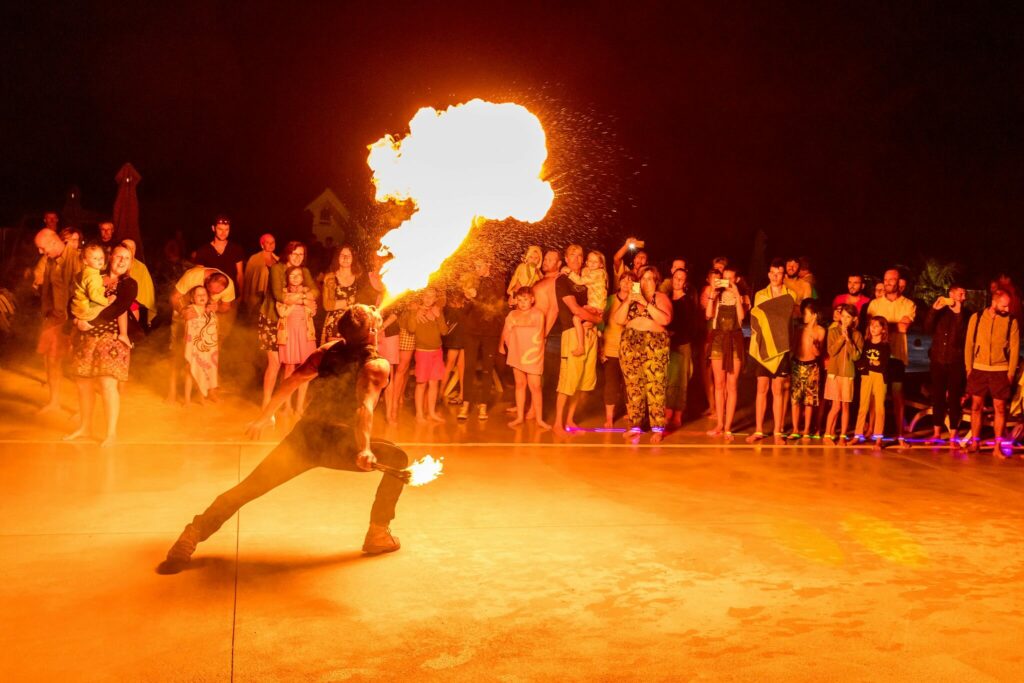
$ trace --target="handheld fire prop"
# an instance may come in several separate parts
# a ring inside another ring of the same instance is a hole
[[[416,210],[410,218],[381,238],[381,253],[393,256],[380,271],[387,290],[385,304],[409,290],[426,287],[429,277],[458,249],[475,223],[488,219],[501,220],[508,218],[534,223],[544,218],[555,196],[550,184],[541,178],[547,154],[545,133],[537,117],[521,105],[510,103],[495,104],[476,99],[441,111],[428,107],[420,109],[409,123],[409,134],[399,139],[387,134],[369,147],[368,165],[372,168],[377,201],[413,202]]]
[[[435,460],[432,455],[427,455],[402,470],[377,463],[373,465],[374,469],[396,478],[411,486],[421,486],[432,481],[442,474],[443,466],[443,456]]]

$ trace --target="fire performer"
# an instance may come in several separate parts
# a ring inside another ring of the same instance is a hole
[[[277,390],[256,421],[247,426],[248,435],[256,438],[275,412],[299,386],[310,382],[309,407],[284,440],[239,484],[217,497],[207,510],[189,523],[167,554],[167,559],[160,569],[163,573],[176,573],[188,563],[198,544],[216,532],[239,508],[307,470],[318,466],[351,471],[369,471],[381,465],[399,470],[409,465],[406,453],[389,441],[371,440],[373,413],[381,392],[387,384],[390,372],[389,363],[378,355],[375,343],[380,317],[375,308],[356,303],[336,322],[341,339],[326,344],[312,354]],[[404,485],[399,478],[383,475],[371,511],[369,528],[362,548],[364,553],[377,554],[396,551],[400,546],[398,539],[390,534],[389,523],[394,517],[395,507]]]

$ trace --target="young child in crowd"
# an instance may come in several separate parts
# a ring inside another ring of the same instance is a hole
[[[834,434],[837,418],[841,412],[840,444],[845,445],[847,441],[847,432],[849,424],[849,409],[853,398],[854,390],[855,364],[860,360],[865,340],[857,327],[859,317],[855,305],[847,303],[837,306],[834,311],[839,319],[830,326],[827,335],[828,358],[826,368],[825,398],[831,402],[825,430],[825,439],[831,441]]]
[[[543,405],[541,379],[543,373],[545,320],[543,312],[534,307],[535,297],[531,287],[522,287],[515,294],[516,309],[510,312],[506,318],[499,345],[499,353],[507,352],[507,364],[514,369],[515,382],[516,418],[508,424],[510,428],[524,424],[527,387],[531,396],[531,413],[535,417],[537,426],[544,431],[551,427],[542,420]]]
[[[288,268],[285,273],[286,292],[303,294],[302,303],[288,304],[281,302],[275,304],[279,318],[277,330],[278,353],[280,361],[284,369],[284,378],[289,377],[317,347],[314,320],[316,312],[316,295],[304,283],[303,267],[294,266]],[[308,383],[304,383],[296,392],[295,409],[300,416],[303,410]]]
[[[424,422],[428,419],[443,422],[444,418],[437,413],[436,408],[439,385],[444,376],[445,364],[442,348],[442,338],[448,330],[435,289],[428,287],[421,292],[418,308],[412,308],[406,312],[405,326],[415,337],[415,373],[416,379],[415,402],[417,421]]]
[[[602,313],[608,301],[608,279],[605,258],[599,251],[589,251],[584,266],[578,276],[567,268],[563,270],[576,284],[586,285],[587,290],[587,308],[593,312]],[[593,328],[593,323],[582,321],[578,316],[573,316],[573,324],[575,332],[576,345],[572,352],[575,356],[582,356],[585,352],[585,335],[587,329]]]
[[[789,438],[811,438],[811,421],[819,406],[820,366],[825,344],[825,329],[820,325],[816,302],[811,299],[806,299],[801,303],[802,325],[796,332],[792,349],[791,396],[793,431]],[[799,431],[801,414],[803,413],[803,432]]]
[[[888,324],[886,319],[880,316],[873,316],[868,322],[868,338],[864,345],[859,369],[860,379],[860,405],[855,430],[855,440],[859,442],[865,441],[864,429],[868,414],[873,405],[874,415],[874,430],[872,436],[876,447],[881,447],[884,430],[885,411],[884,406],[888,379],[887,374],[891,351],[888,339]]]
[[[526,250],[523,259],[514,272],[507,289],[510,309],[517,305],[515,301],[518,291],[523,287],[531,287],[540,280],[542,275],[541,271],[542,253],[541,246],[531,245]]]
[[[197,286],[187,293],[189,304],[183,311],[184,329],[184,356],[188,369],[184,386],[184,404],[190,405],[193,383],[198,387],[201,398],[207,397],[216,402],[215,391],[218,386],[218,323],[215,305],[211,305],[209,294],[204,286]]]
[[[82,253],[83,268],[74,279],[74,288],[70,308],[71,315],[75,318],[77,329],[84,331],[91,328],[91,323],[103,309],[116,301],[116,295],[106,295],[102,272],[106,264],[106,253],[102,247],[94,244],[86,247]],[[128,346],[132,345],[127,333],[127,311],[118,317],[118,339]]]

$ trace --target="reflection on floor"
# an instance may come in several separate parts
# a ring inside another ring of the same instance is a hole
[[[60,443],[68,415],[37,417],[21,401],[42,391],[27,379],[0,371],[0,507],[1,680],[567,680],[1021,680],[1024,664],[1018,641],[1024,613],[1023,463],[919,447],[906,452],[821,446],[729,446],[698,436],[706,427],[696,422],[658,448],[625,446],[619,433],[586,433],[569,437],[507,429],[499,419],[423,427],[379,428],[414,455],[445,455],[446,474],[426,487],[405,490],[393,528],[404,548],[393,554],[367,559],[358,552],[378,475],[310,471],[253,503],[202,546],[187,572],[161,577],[154,569],[186,521],[252,468],[288,428],[283,423],[257,443],[240,440],[241,426],[255,407],[232,397],[212,407],[164,407],[140,390],[126,387],[119,446],[103,449],[93,442]]]

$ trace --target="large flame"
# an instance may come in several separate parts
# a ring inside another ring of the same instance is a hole
[[[409,134],[398,140],[388,134],[369,147],[368,165],[372,168],[377,201],[412,201],[417,209],[410,218],[381,238],[381,248],[394,256],[382,269],[382,278],[387,289],[386,302],[409,290],[425,287],[430,276],[459,248],[477,219],[540,221],[546,214],[555,196],[549,183],[540,178],[547,155],[545,134],[538,118],[522,106],[512,103],[497,104],[475,99],[440,112],[430,107],[420,109],[409,123]]]
[[[443,465],[443,456],[436,460],[431,455],[427,455],[408,466],[407,470],[410,474],[409,485],[414,486],[421,486],[434,480],[442,473]]]

